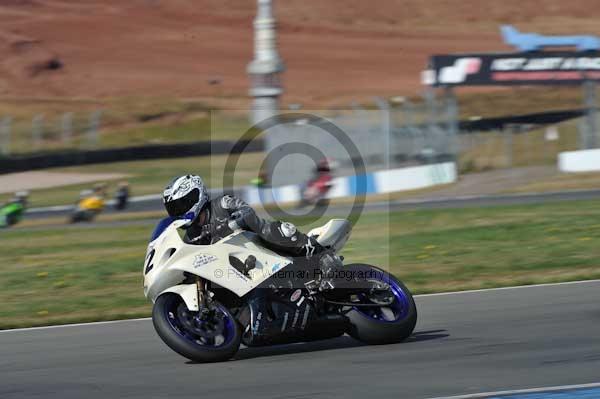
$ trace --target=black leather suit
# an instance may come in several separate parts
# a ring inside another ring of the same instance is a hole
[[[187,228],[184,239],[187,243],[205,245],[213,243],[232,233],[229,223],[232,219],[242,229],[256,233],[262,240],[267,247],[275,251],[280,251],[295,257],[311,258],[324,250],[316,240],[302,233],[291,223],[278,221],[268,221],[260,218],[250,206],[241,199],[228,195],[224,195],[210,200],[207,205],[208,214],[202,225],[197,222]]]

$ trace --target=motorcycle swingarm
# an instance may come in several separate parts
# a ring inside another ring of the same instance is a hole
[[[370,303],[371,304],[358,303],[346,302],[342,302],[329,300],[325,300],[326,303],[338,306],[360,307],[365,307],[363,308],[370,307],[375,307],[379,308],[386,305]]]

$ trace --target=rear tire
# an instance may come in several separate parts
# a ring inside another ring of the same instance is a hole
[[[323,197],[316,202],[315,206],[318,207],[328,207],[330,202],[329,198]]]
[[[182,326],[178,326],[173,321],[178,316],[172,317],[174,310],[183,304],[183,300],[179,295],[169,293],[159,296],[154,304],[152,318],[155,329],[162,340],[173,350],[183,356],[193,361],[202,363],[211,362],[218,362],[227,360],[233,357],[237,352],[239,348],[242,336],[240,327],[237,321],[224,306],[215,301],[214,303],[216,307],[228,319],[226,335],[222,344],[218,346],[212,346],[200,343],[193,338]]]
[[[411,293],[405,285],[391,274],[374,266],[363,264],[352,264],[345,267],[347,270],[355,272],[370,272],[382,278],[376,278],[391,285],[395,294],[396,298],[394,303],[398,304],[400,310],[398,319],[390,321],[377,319],[356,307],[349,311],[346,316],[350,319],[350,327],[347,334],[360,341],[369,344],[387,344],[401,342],[411,335],[415,327],[417,320],[417,311],[415,303]]]

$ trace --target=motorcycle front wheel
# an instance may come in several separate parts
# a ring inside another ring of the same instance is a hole
[[[239,324],[226,307],[215,301],[209,314],[189,311],[184,301],[179,295],[166,293],[158,297],[153,308],[152,318],[155,329],[159,336],[172,350],[193,361],[203,363],[224,361],[233,357],[238,351],[242,336]]]
[[[387,344],[400,342],[411,336],[417,321],[417,309],[411,293],[403,283],[391,274],[374,266],[363,264],[352,264],[344,267],[348,270],[363,276],[367,281],[374,280],[388,284],[395,299],[391,304],[379,307],[375,306],[362,307],[356,306],[350,309],[346,315],[350,321],[349,335],[362,342],[369,344]],[[371,304],[366,293],[359,296],[359,303]]]
[[[72,223],[84,222],[88,222],[92,221],[95,216],[94,212],[90,211],[82,210],[76,210],[71,214],[70,221]]]

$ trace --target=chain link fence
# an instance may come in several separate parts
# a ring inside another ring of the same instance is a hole
[[[264,136],[266,153],[273,154],[283,161],[266,165],[275,177],[274,185],[304,182],[311,176],[315,164],[321,157],[335,160],[338,176],[356,174],[356,166],[363,162],[366,172],[456,160],[460,172],[465,173],[501,168],[541,165],[556,165],[557,153],[600,146],[596,109],[591,105],[576,118],[556,124],[504,123],[484,127],[476,118],[460,122],[457,101],[452,92],[448,90],[438,97],[430,90],[419,100],[397,97],[389,99],[374,98],[367,104],[353,103],[345,109],[329,110],[305,110],[297,108],[286,113],[285,122],[268,130]],[[48,116],[39,112],[28,119],[0,116],[0,156],[65,149],[93,149],[107,145],[103,124],[106,113],[101,108],[84,111],[55,113]],[[206,136],[199,135],[201,129],[212,129],[201,121],[185,128],[185,137],[171,127],[151,127],[161,139],[179,141],[207,140]],[[244,130],[243,124],[223,113],[218,117],[222,123],[213,127],[212,138],[232,140],[231,136],[223,137],[221,130]],[[337,137],[328,132],[327,122],[339,129],[342,137]],[[125,144],[132,141],[125,131],[110,137],[122,137]],[[307,152],[298,148],[299,143],[312,148]]]
[[[276,161],[268,165],[275,186],[306,181],[320,159],[326,158],[335,162],[337,175],[357,175],[363,164],[365,172],[442,162],[455,159],[458,151],[457,140],[458,131],[456,102],[453,96],[446,96],[441,99],[430,98],[423,102],[416,103],[404,98],[388,100],[373,97],[373,103],[366,106],[355,104],[345,110],[311,110],[295,112],[281,118],[284,122],[266,131],[266,150]]]
[[[0,155],[5,157],[17,154],[41,152],[51,149],[93,149],[99,147],[100,139],[100,129],[102,122],[102,110],[98,109],[85,114],[81,113],[67,112],[51,117],[47,117],[42,113],[35,114],[28,125],[26,120],[16,120],[11,116],[0,117]]]
[[[275,185],[305,182],[319,157],[334,159],[337,165],[337,174],[342,176],[356,174],[356,161],[342,141],[347,140],[356,147],[367,172],[450,161],[456,161],[460,173],[476,172],[494,169],[546,165],[556,165],[558,154],[565,151],[593,148],[600,142],[600,132],[593,130],[598,117],[595,109],[568,113],[558,122],[546,122],[548,115],[540,114],[535,117],[536,122],[510,123],[514,117],[498,118],[490,121],[475,117],[460,123],[457,101],[452,92],[448,91],[436,98],[430,91],[418,102],[401,97],[388,99],[374,98],[371,104],[365,105],[353,104],[346,110],[310,110],[293,112],[305,112],[305,116],[292,116],[292,120],[269,130],[266,135],[266,152],[278,151],[277,159],[286,160],[269,165]],[[334,137],[321,122],[311,121],[311,116],[331,122],[344,133],[344,140]],[[293,143],[304,143],[312,148],[310,157]]]

